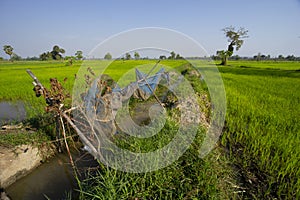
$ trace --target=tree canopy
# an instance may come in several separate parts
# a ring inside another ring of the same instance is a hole
[[[135,52],[134,55],[134,57],[136,60],[140,58],[140,56],[138,52]]]
[[[125,59],[128,60],[130,60],[131,59],[131,55],[128,53],[125,54]]]
[[[110,53],[106,53],[104,57],[104,59],[108,60],[112,59],[112,55]]]
[[[10,60],[13,54],[13,47],[9,45],[4,45],[3,48],[4,52],[10,56]]]
[[[41,56],[39,56],[40,60],[42,60],[43,61],[52,59],[52,54],[48,51],[49,52],[45,52],[39,55]]]
[[[52,59],[57,60],[59,60],[63,58],[64,57],[60,54],[64,54],[65,52],[65,50],[61,48],[57,45],[56,44],[53,48],[52,52],[51,50]]]
[[[170,51],[170,57],[169,55],[168,59],[175,59],[176,54],[173,50],[171,53]]]
[[[228,57],[232,56],[234,49],[237,51],[240,49],[244,42],[243,38],[248,38],[248,30],[244,29],[246,28],[240,27],[240,28],[236,30],[236,28],[232,26],[222,29],[222,30],[227,38],[229,43],[227,50],[225,50],[217,51],[217,55],[221,57],[222,58],[222,62],[221,65],[227,65],[227,63]]]
[[[84,53],[80,50],[78,50],[75,54],[77,60],[81,60],[83,57],[82,53],[83,54]]]
[[[166,59],[168,58],[164,55],[160,55],[159,58],[161,60]]]
[[[182,55],[181,57],[180,54],[176,54],[173,50],[171,53],[170,51],[170,57],[169,55],[168,59],[183,59]],[[164,59],[167,57],[165,56],[164,57],[163,55],[159,57]]]
[[[65,53],[65,51],[62,47],[61,49],[58,45],[57,45],[53,46],[53,47],[51,52],[48,51],[41,54],[40,54],[39,58],[42,60],[60,60],[64,57],[61,55]]]

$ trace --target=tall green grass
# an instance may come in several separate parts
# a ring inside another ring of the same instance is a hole
[[[260,199],[271,198],[289,199],[300,198],[300,111],[299,107],[300,103],[300,62],[271,63],[259,62],[232,62],[230,66],[219,68],[223,78],[226,90],[227,100],[227,111],[225,131],[222,137],[222,144],[226,146],[230,151],[230,157],[235,165],[237,165],[243,178],[243,184],[247,189],[248,197]]]
[[[156,171],[144,173],[129,173],[115,170],[100,163],[100,168],[95,172],[90,175],[90,177],[81,183],[81,199],[220,199],[220,191],[217,186],[218,178],[217,174],[208,159],[203,160],[198,157],[198,152],[202,139],[204,130],[199,130],[198,136],[193,144],[185,153],[181,158],[169,166],[165,168]],[[165,128],[158,138],[149,140],[146,144],[144,140],[124,141],[119,141],[118,145],[120,148],[129,149],[133,151],[137,151],[140,148],[148,152],[152,151],[154,147],[158,148],[159,144],[164,143],[173,133],[177,129],[175,124],[167,122]]]

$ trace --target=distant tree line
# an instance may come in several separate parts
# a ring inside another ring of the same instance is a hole
[[[123,61],[127,60],[131,60],[133,59],[138,60],[143,59],[141,60],[149,59],[149,57],[141,57],[139,53],[138,52],[134,52],[132,56],[128,51],[123,57],[117,59],[119,60],[123,60]],[[180,54],[176,54],[173,50],[168,57],[165,55],[160,55],[159,58],[160,60],[169,59],[183,59],[183,58]],[[105,54],[104,58],[105,60],[109,60],[112,59],[112,56],[109,52]],[[154,57],[153,59],[155,59]]]
[[[259,53],[258,54],[251,57],[247,57],[247,56],[242,57],[238,55],[235,55],[228,58],[228,60],[245,60],[262,61],[296,61],[300,61],[300,57],[297,57],[293,55],[288,55],[286,56],[280,55],[273,57],[269,56],[271,55],[266,55]],[[214,60],[219,60],[221,61],[222,59],[223,58],[218,55],[212,55],[210,58]]]
[[[37,57],[36,56],[32,57],[23,58],[12,51],[15,49],[10,45],[4,45],[3,47],[3,51],[10,57],[9,59],[10,61],[27,60],[35,61],[36,60],[43,60],[41,61],[50,60],[70,60],[70,61],[72,65],[72,60],[82,60],[83,58],[83,52],[80,50],[78,50],[75,54],[75,56],[69,56],[63,57],[63,55],[65,52],[65,50],[57,45],[53,46],[52,51],[50,51],[44,52]],[[0,59],[0,60],[4,60],[1,56]]]
[[[180,54],[176,54],[173,50],[171,53],[170,51],[170,56],[166,57],[168,56],[162,55],[158,58],[162,60],[167,59],[172,59],[170,60],[179,59],[183,59],[183,58]]]
[[[31,61],[36,61],[40,60],[44,61],[49,60],[67,60],[67,65],[72,65],[74,60],[80,60],[84,59],[83,52],[79,50],[75,52],[74,56],[62,56],[65,54],[65,50],[57,45],[53,46],[52,50],[44,52],[37,57],[36,56],[24,58],[18,55],[14,52],[14,48],[10,45],[3,45],[3,51],[9,56],[9,60],[12,61],[26,60]],[[284,55],[279,55],[276,57],[271,57],[270,55],[266,55],[261,53],[259,53],[251,57],[242,57],[238,55],[233,55],[232,56],[233,52],[232,46],[236,45],[240,45],[243,43],[239,39],[239,35],[235,35],[234,33],[230,33],[236,36],[232,38],[238,41],[234,42],[229,38],[230,43],[227,51],[217,51],[217,54],[210,56],[210,59],[217,60],[221,60],[221,64],[226,64],[228,60],[248,60],[263,61],[267,60],[280,61],[300,61],[300,57],[292,55],[282,56]],[[147,57],[142,58],[138,52],[134,52],[133,55],[127,53],[122,57],[118,59],[123,60],[129,60],[133,59],[137,60],[142,59],[150,59]],[[164,55],[160,55],[159,58],[160,60],[169,59],[173,60],[180,59],[184,59],[181,55],[172,51],[169,56]],[[108,52],[102,57],[106,60],[110,60],[114,57]],[[189,57],[186,59],[209,59],[208,57]],[[229,31],[234,32],[234,29],[231,28],[223,29]],[[4,60],[4,58],[0,57],[0,60]],[[245,32],[240,32],[237,34],[241,34]],[[228,53],[229,50],[232,50],[232,51]],[[244,38],[246,37],[244,34]],[[244,29],[241,30],[245,31]]]

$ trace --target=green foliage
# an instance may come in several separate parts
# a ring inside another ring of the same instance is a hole
[[[25,60],[30,61],[36,61],[40,60],[38,57],[34,56],[32,57],[26,57]]]
[[[76,52],[75,55],[77,59],[77,60],[81,60],[83,58],[83,54],[82,56],[83,52],[79,50],[79,51]]]
[[[63,59],[67,61],[65,62],[66,64],[64,65],[68,66],[72,66],[73,65],[73,61],[77,59],[79,59],[73,56],[67,56]]]
[[[235,30],[235,27],[231,26],[229,27],[225,27],[227,28],[222,29],[224,33],[228,39],[229,44],[230,43],[228,47],[228,51],[232,51],[233,52],[235,46],[235,50],[237,51],[242,47],[244,40],[242,39],[250,37],[247,35],[249,31],[242,27],[237,30]]]
[[[52,54],[48,51],[49,52],[45,52],[41,54],[40,53],[39,59],[40,57],[40,60],[44,61],[48,60],[52,60]]]
[[[22,57],[14,53],[13,53],[11,57],[11,60],[14,61],[18,61],[22,60]]]
[[[106,53],[106,56],[105,54],[104,59],[109,60],[113,59],[112,58],[112,55],[110,53]]]
[[[134,52],[134,57],[137,61],[140,57],[140,56],[138,52]]]
[[[57,60],[59,60],[63,58],[61,54],[64,54],[65,52],[65,50],[61,48],[57,45],[56,44],[53,48],[53,50],[51,52],[52,59]]]
[[[9,45],[4,45],[3,48],[4,52],[11,57],[13,53],[13,47]]]
[[[231,56],[233,52],[231,51],[227,51],[221,50],[216,52],[218,58],[219,57],[220,57],[222,61],[221,65],[227,65],[227,61],[230,56]]]
[[[164,55],[160,55],[159,58],[161,60],[167,59],[168,58]]]
[[[45,142],[49,141],[50,137],[45,134],[41,132],[29,132],[23,131],[25,132],[19,131],[15,131],[14,133],[10,133],[0,134],[0,145],[5,146],[16,146],[24,144],[41,144],[44,142]]]
[[[175,59],[176,54],[173,50],[171,53],[170,51],[170,57],[169,55],[168,59]]]
[[[171,53],[170,51],[170,56],[167,58],[172,60],[177,59],[178,60],[179,59],[183,59],[182,55],[181,57],[180,54],[176,54],[173,50]],[[162,55],[161,54],[160,59],[166,59],[166,56]]]
[[[125,59],[128,60],[132,59],[131,58],[131,57],[130,53],[126,53],[125,55]]]
[[[181,57],[180,55],[181,54],[177,54],[175,59],[183,59],[182,55]]]
[[[65,53],[65,51],[62,47],[61,49],[58,45],[54,45],[56,46],[53,46],[53,48],[51,52],[48,51],[43,53],[39,55],[40,60],[44,61],[49,60],[60,60],[64,57],[61,55]]]

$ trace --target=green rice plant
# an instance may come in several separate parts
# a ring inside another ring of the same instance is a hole
[[[299,190],[300,182],[298,178],[300,173],[299,159],[300,157],[300,148],[299,127],[300,121],[298,116],[300,116],[299,104],[300,94],[300,73],[296,70],[290,70],[300,68],[300,62],[271,63],[241,62],[232,62],[231,66],[219,68],[223,78],[226,90],[227,100],[227,107],[226,126],[225,131],[222,137],[222,144],[228,148],[234,164],[238,165],[242,172],[244,179],[243,185],[248,189],[248,197],[255,198],[299,198],[300,192]],[[251,64],[251,67],[242,67]],[[279,69],[274,70],[274,66]]]

